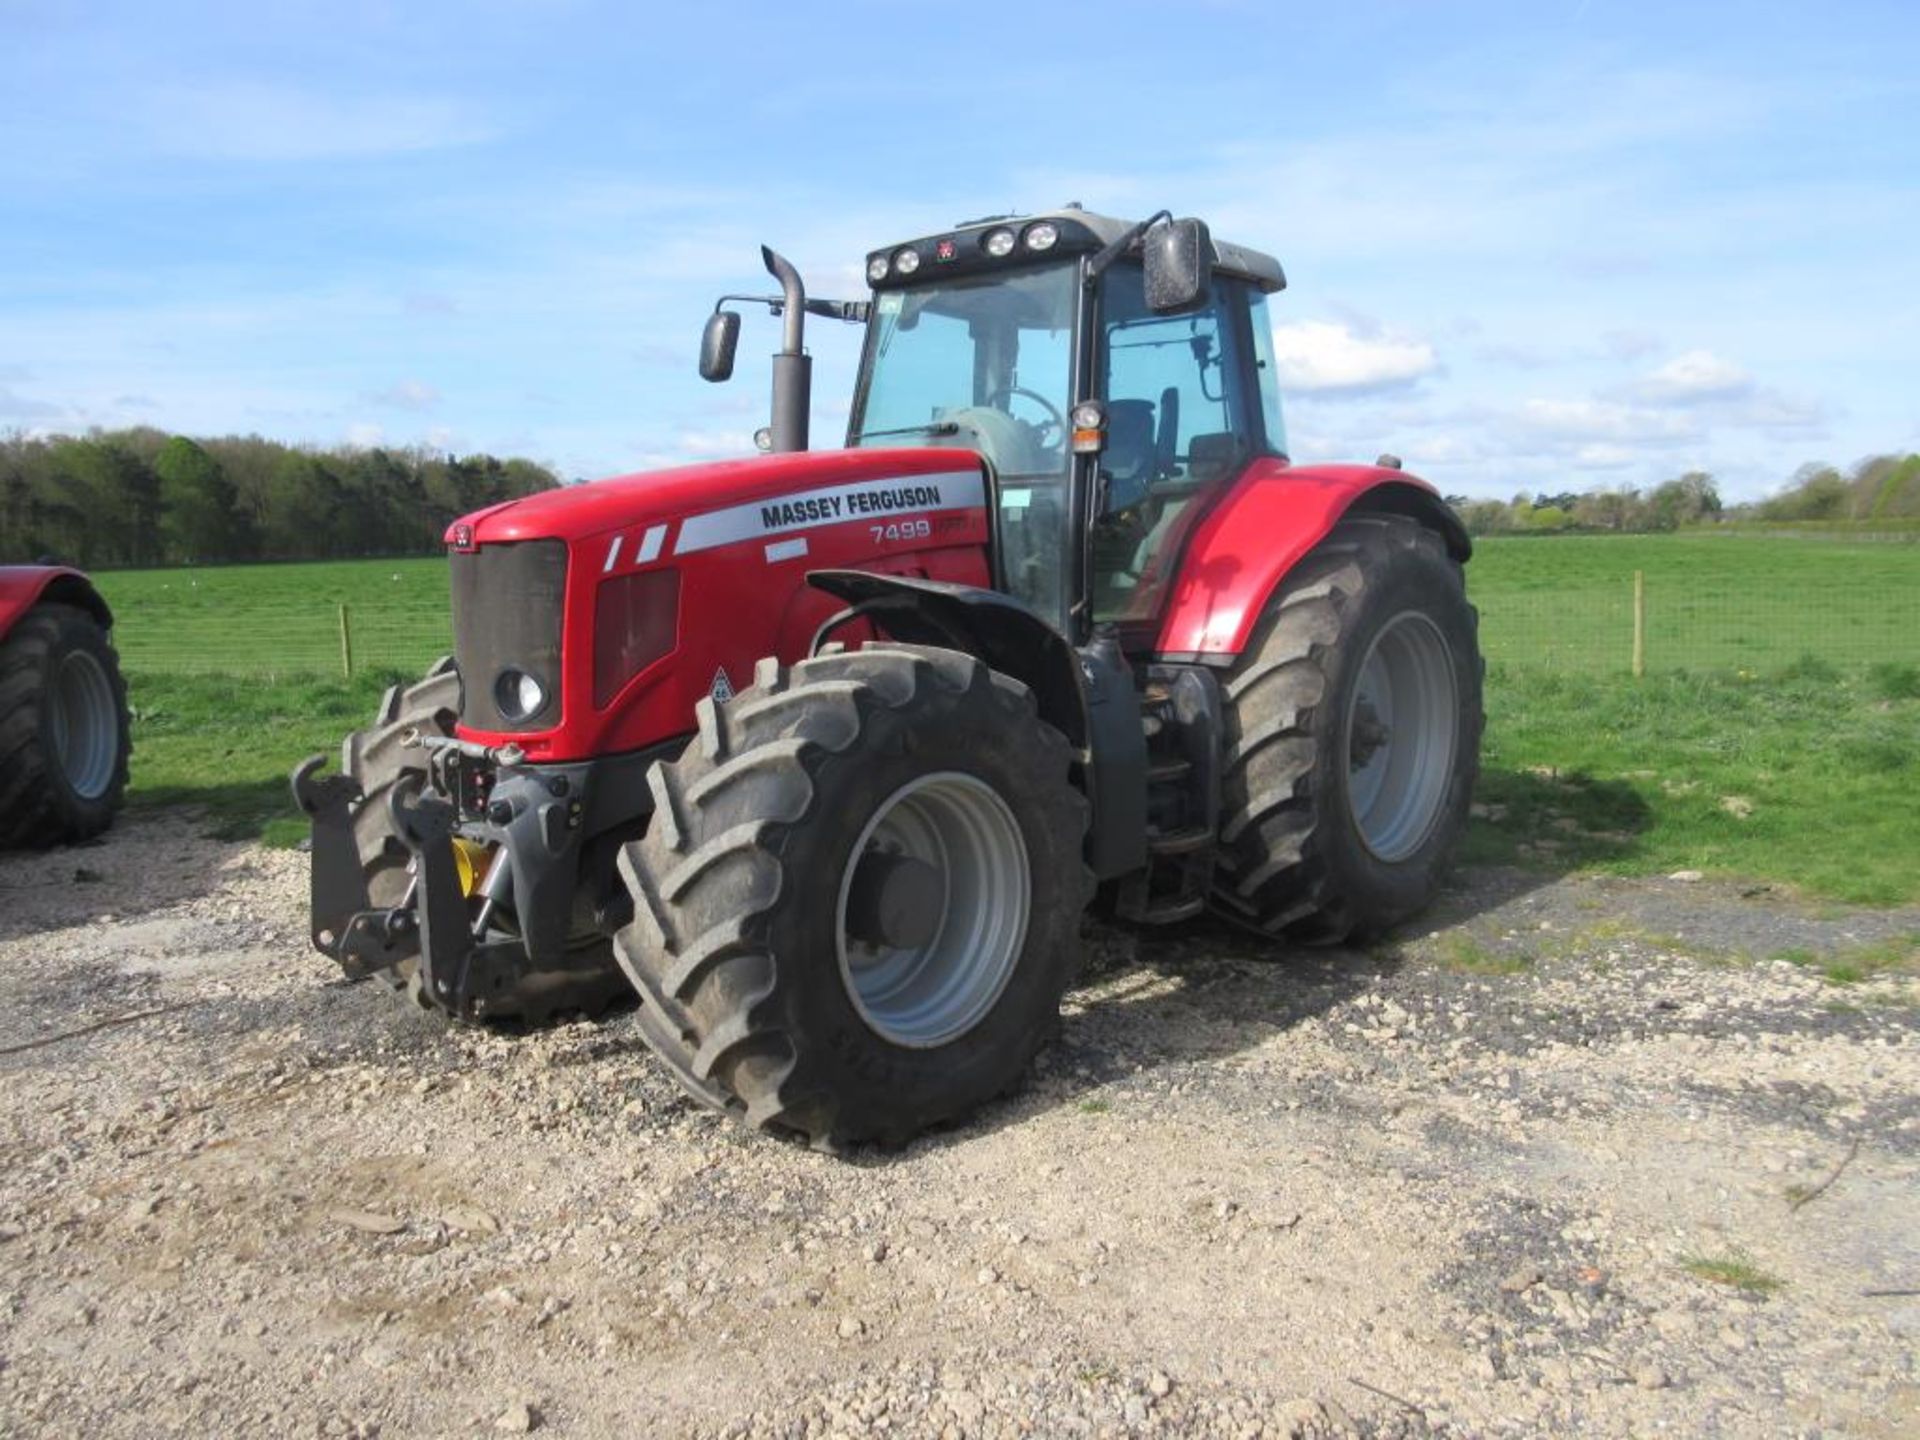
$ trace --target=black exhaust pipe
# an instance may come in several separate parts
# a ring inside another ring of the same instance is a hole
[[[783,349],[773,357],[771,409],[771,450],[775,452],[805,451],[808,447],[810,403],[811,359],[804,351],[805,288],[795,266],[768,247],[761,247],[766,269],[780,282],[783,290]]]

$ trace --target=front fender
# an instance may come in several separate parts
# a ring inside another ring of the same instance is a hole
[[[1016,597],[981,587],[859,570],[822,570],[807,573],[808,584],[857,606],[890,636],[905,643],[939,646],[976,655],[992,668],[1022,681],[1034,691],[1040,714],[1078,749],[1089,743],[1088,701],[1080,660],[1063,637]]]
[[[1441,533],[1454,557],[1464,562],[1472,551],[1464,526],[1430,483],[1398,470],[1366,465],[1295,465],[1275,457],[1256,460],[1233,484],[1197,527],[1186,548],[1155,646],[1160,659],[1184,662],[1231,659],[1243,650],[1270,596],[1289,572],[1347,513],[1371,511],[1409,515]]]

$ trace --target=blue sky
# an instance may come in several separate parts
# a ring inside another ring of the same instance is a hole
[[[756,246],[769,241],[800,263],[815,294],[857,294],[866,249],[989,212],[1048,208],[1069,200],[1125,217],[1167,207],[1280,256],[1293,284],[1274,307],[1296,458],[1366,458],[1390,448],[1450,491],[1480,495],[1653,482],[1698,466],[1742,498],[1773,488],[1802,463],[1920,446],[1920,398],[1910,342],[1920,323],[1920,9],[1909,4],[1479,4],[1103,3],[601,5],[584,3],[67,4],[0,3],[0,425],[55,430],[133,423],[317,442],[414,443],[527,454],[585,478],[743,450],[764,414],[773,322],[749,316],[736,381],[707,387],[692,372],[700,321],[722,289],[765,289]],[[851,329],[814,322],[816,436],[842,428],[855,351]]]

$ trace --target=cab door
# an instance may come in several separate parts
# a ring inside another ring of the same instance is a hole
[[[1186,537],[1198,519],[1255,455],[1269,448],[1259,391],[1274,385],[1270,374],[1255,375],[1255,360],[1271,364],[1246,329],[1252,298],[1247,286],[1215,276],[1205,307],[1174,316],[1154,313],[1145,302],[1141,266],[1122,262],[1107,272],[1094,337],[1096,378],[1107,407],[1107,436],[1098,460],[1091,538],[1090,602],[1095,623],[1117,623],[1124,632],[1149,627],[1160,613]]]

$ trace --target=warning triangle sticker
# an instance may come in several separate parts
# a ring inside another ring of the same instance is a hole
[[[723,666],[716,670],[710,688],[710,694],[715,703],[724,703],[734,698],[735,692]]]

